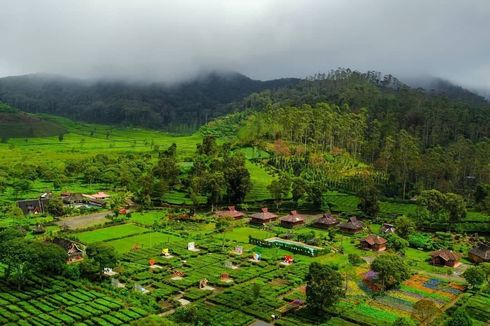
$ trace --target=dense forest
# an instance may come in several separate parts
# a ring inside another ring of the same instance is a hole
[[[233,108],[228,104],[238,101],[254,92],[281,87],[296,82],[296,79],[282,79],[263,82],[251,79],[243,75],[235,73],[212,73],[181,84],[171,85],[160,83],[136,83],[112,81],[104,81],[92,82],[50,75],[31,75],[0,78],[0,101],[32,113],[47,113],[65,116],[77,120],[89,122],[164,129],[177,132],[192,132],[215,117],[228,113]]]
[[[390,75],[385,76],[375,72],[361,73],[345,69],[340,69],[327,74],[320,74],[275,91],[268,90],[251,95],[235,106],[243,110],[254,111],[242,119],[240,134],[241,140],[246,143],[258,144],[262,141],[282,140],[288,142],[289,151],[280,154],[288,156],[288,161],[299,160],[304,164],[326,151],[331,154],[343,149],[354,158],[370,164],[378,171],[385,174],[382,184],[384,195],[409,198],[424,189],[436,188],[442,191],[451,191],[467,194],[473,192],[478,184],[487,184],[490,180],[490,104],[480,97],[457,87],[449,87],[428,91],[411,88]],[[456,90],[449,97],[445,94],[452,89]],[[291,150],[291,145],[297,149],[300,144],[301,150]]]

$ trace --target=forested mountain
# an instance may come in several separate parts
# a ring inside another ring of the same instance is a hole
[[[438,95],[434,92],[421,89],[414,89],[406,85],[391,75],[384,76],[377,72],[361,73],[347,69],[340,69],[326,74],[319,74],[283,88],[273,91],[268,90],[249,96],[238,105],[240,109],[252,108],[257,109],[265,108],[269,105],[277,106],[300,106],[304,104],[313,105],[323,102],[342,106],[346,103],[354,112],[364,107],[368,110],[370,123],[376,122],[381,126],[376,126],[384,136],[397,133],[400,129],[405,129],[421,139],[424,148],[438,144],[443,145],[455,140],[460,136],[473,140],[479,140],[490,136],[490,104],[482,99],[478,105],[461,99],[456,100],[449,97],[457,97],[456,93],[449,91],[451,95]]]
[[[232,108],[227,104],[238,101],[252,93],[267,89],[273,89],[296,82],[296,79],[283,79],[264,82],[251,79],[243,75],[235,73],[211,73],[191,81],[175,85],[168,85],[160,83],[142,84],[125,82],[107,81],[92,82],[49,75],[30,75],[0,78],[0,101],[33,113],[47,113],[65,116],[78,120],[99,123],[130,125],[178,131],[193,130],[217,116],[225,114]]]
[[[327,151],[331,153],[341,150],[374,166],[377,170],[385,173],[385,180],[381,184],[386,195],[407,198],[423,189],[435,188],[445,191],[468,193],[474,190],[476,185],[490,182],[490,104],[482,100],[475,104],[476,96],[468,96],[470,92],[459,89],[447,88],[448,96],[431,91],[410,88],[391,75],[384,76],[375,72],[361,73],[341,68],[328,74],[321,74],[275,91],[268,90],[251,95],[237,105],[240,110],[250,109],[259,110],[244,121],[240,131],[243,141],[255,144],[280,139],[290,144],[287,151],[282,150],[280,155],[287,156],[286,161],[300,162],[303,166],[316,163],[319,153]]]
[[[489,95],[482,91],[477,93],[464,88],[460,86],[454,84],[447,80],[439,78],[421,78],[417,79],[414,79],[407,81],[407,84],[414,88],[422,88],[433,94],[439,95],[443,95],[453,100],[459,101],[476,106],[483,105],[488,105],[486,97]],[[484,94],[485,96],[480,95]]]

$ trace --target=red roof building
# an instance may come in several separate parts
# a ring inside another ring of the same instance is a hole
[[[278,216],[268,211],[268,208],[262,208],[261,212],[251,215],[251,218],[250,223],[254,224],[261,225],[272,222],[272,221],[276,220]]]
[[[237,210],[236,210],[235,206],[230,206],[229,205],[228,210],[216,211],[215,215],[219,217],[226,218],[227,218],[239,219],[245,216],[245,214],[244,213]]]
[[[325,214],[313,224],[315,225],[314,226],[321,228],[329,228],[338,224],[339,222],[337,219],[337,218],[330,214]]]
[[[443,266],[456,267],[460,265],[459,259],[460,259],[462,255],[460,254],[447,249],[442,249],[430,253],[431,257],[431,261],[433,265]]]
[[[295,210],[288,215],[280,218],[280,222],[283,227],[291,228],[304,224],[305,218],[300,214]]]
[[[387,240],[383,238],[376,235],[370,235],[360,241],[361,246],[363,249],[377,251],[382,251],[386,250],[386,244]]]
[[[354,217],[351,217],[347,222],[341,223],[338,226],[342,231],[350,233],[355,233],[360,232],[363,228],[364,227],[363,223],[356,219],[358,218]]]
[[[97,193],[92,195],[93,198],[96,199],[103,200],[107,199],[111,197],[110,195],[105,193],[106,192],[97,192]]]

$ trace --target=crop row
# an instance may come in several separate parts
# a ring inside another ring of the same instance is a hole
[[[230,308],[220,305],[209,305],[205,303],[197,303],[196,306],[198,313],[200,319],[208,321],[212,321],[212,325],[233,326],[240,326],[249,325],[254,319],[238,310]]]

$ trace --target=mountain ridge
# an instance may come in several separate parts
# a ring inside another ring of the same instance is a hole
[[[119,80],[83,80],[60,76],[41,74],[5,77],[0,79],[0,100],[27,112],[55,114],[82,121],[114,124],[133,125],[152,128],[177,129],[183,125],[183,129],[194,130],[211,119],[229,112],[229,104],[258,91],[277,88],[297,81],[297,79],[280,79],[268,81],[253,80],[244,75],[236,73],[211,73],[193,80],[173,85],[154,82],[146,84]]]
[[[27,112],[55,114],[82,121],[118,125],[138,126],[180,132],[191,132],[213,119],[226,114],[254,107],[264,107],[270,104],[283,101],[283,104],[315,104],[320,101],[325,101],[338,104],[347,103],[355,108],[372,105],[371,101],[378,92],[391,92],[409,88],[413,94],[418,88],[429,96],[444,97],[454,102],[460,102],[471,107],[488,106],[488,102],[481,96],[469,90],[445,80],[431,77],[403,82],[391,75],[386,75],[372,71],[361,73],[341,68],[328,74],[318,74],[307,79],[285,78],[266,81],[255,80],[237,72],[208,72],[188,81],[172,84],[148,81],[144,83],[128,80],[89,80],[42,73],[0,78],[0,100]],[[350,78],[349,83],[356,86],[345,92],[345,78]],[[309,87],[317,87],[317,95],[307,95]],[[271,94],[270,99],[265,100],[261,93]],[[366,92],[362,101],[357,101],[360,97],[358,93]],[[260,98],[263,102],[257,103],[256,98]],[[291,89],[296,89],[295,93],[291,94]]]

